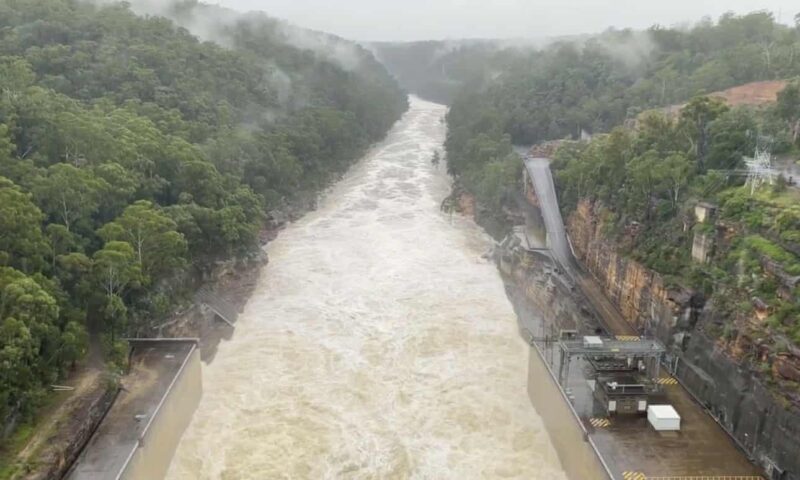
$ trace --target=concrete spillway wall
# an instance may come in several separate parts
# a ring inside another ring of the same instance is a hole
[[[164,478],[168,469],[175,451],[183,433],[188,426],[199,403],[202,393],[201,365],[199,349],[195,348],[186,358],[181,368],[140,436],[137,448],[132,451],[128,460],[116,479],[121,480],[150,480]]]
[[[528,395],[534,407],[542,418],[564,469],[571,480],[611,480],[612,476],[596,451],[579,417],[573,409],[546,363],[543,355],[537,346],[533,345],[530,350],[528,372]]]

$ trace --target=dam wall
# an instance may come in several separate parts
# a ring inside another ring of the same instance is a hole
[[[582,422],[559,386],[554,375],[546,363],[544,356],[535,342],[530,349],[528,371],[528,395],[534,407],[542,418],[561,462],[563,468],[571,480],[612,480],[613,478],[597,451]]]
[[[118,478],[122,480],[148,480],[164,478],[171,462],[174,453],[185,429],[187,428],[198,405],[202,394],[202,387],[200,353],[196,347],[187,357],[183,365],[139,439],[139,445],[132,453],[129,461],[124,467]]]
[[[108,412],[66,476],[66,480],[91,480],[104,479],[127,480],[156,480],[164,478],[180,439],[191,420],[202,395],[201,361],[196,339],[137,339],[129,341],[131,347],[129,371],[120,381],[120,391]]]

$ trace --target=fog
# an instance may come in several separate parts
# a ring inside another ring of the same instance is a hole
[[[727,11],[746,13],[758,10],[771,10],[783,23],[792,23],[794,17],[800,10],[797,0],[677,0],[666,2],[647,0],[533,0],[263,0],[210,0],[216,3],[243,11],[262,10],[302,26],[322,30],[352,39],[369,41],[386,40],[404,41],[455,38],[539,38],[549,36],[599,32],[609,27],[626,28],[644,28],[657,24],[668,26],[696,21],[704,16],[718,17]]]

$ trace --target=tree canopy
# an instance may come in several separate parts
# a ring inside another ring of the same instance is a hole
[[[86,2],[71,0],[0,0],[0,307],[0,426],[9,418],[32,414],[46,386],[73,364],[86,349],[86,325],[108,337],[152,333],[151,326],[162,321],[182,297],[190,297],[190,286],[219,260],[250,255],[258,246],[258,236],[267,212],[287,208],[292,202],[316,192],[346,170],[371,144],[381,139],[408,106],[404,92],[367,50],[345,40],[306,31],[264,16],[246,18],[192,1],[177,2],[164,11],[170,16],[137,16],[127,3]],[[192,16],[201,13],[220,20],[212,36],[200,39],[189,29]],[[298,36],[316,40],[303,45],[291,42]]]

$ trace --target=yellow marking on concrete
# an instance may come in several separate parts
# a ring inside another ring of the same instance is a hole
[[[626,471],[624,472],[623,473],[623,480],[648,480],[646,476],[643,473],[634,471]]]
[[[591,418],[590,417],[589,422],[593,427],[598,428],[605,428],[610,426],[611,424],[610,420],[605,418]]]
[[[764,480],[764,478],[760,476],[751,476],[729,475],[723,475],[721,476],[668,476],[646,477],[646,480]]]
[[[617,337],[616,335],[616,340],[624,342],[637,342],[641,340],[641,338],[637,336],[623,335],[618,335]]]
[[[656,380],[656,383],[660,385],[677,385],[678,383],[677,379],[676,379],[672,377],[663,377]],[[692,477],[687,477],[690,478]]]

